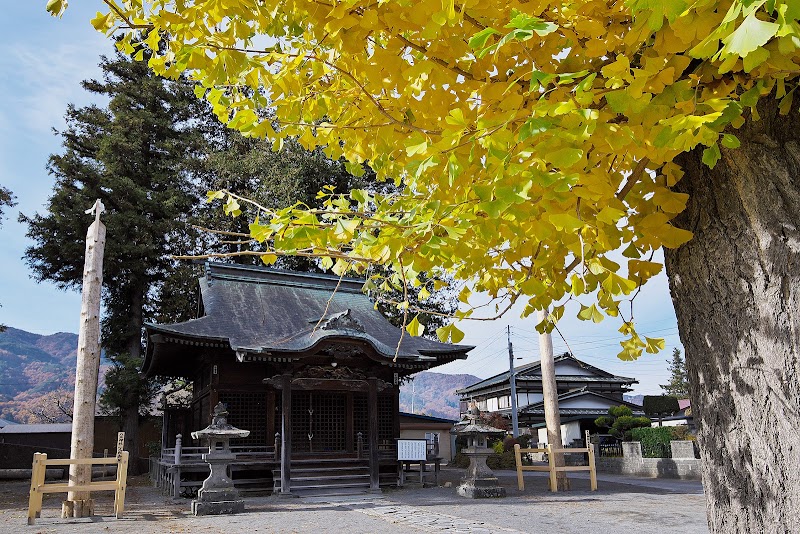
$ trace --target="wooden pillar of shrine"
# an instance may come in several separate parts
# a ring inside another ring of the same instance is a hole
[[[368,379],[368,428],[369,450],[370,476],[370,491],[379,491],[379,462],[378,439],[378,407],[377,384],[377,379],[373,377]]]
[[[291,374],[283,374],[281,377],[282,410],[281,441],[281,495],[286,496],[291,496],[291,490],[290,483],[291,471],[292,437],[292,423],[291,419],[292,405]]]

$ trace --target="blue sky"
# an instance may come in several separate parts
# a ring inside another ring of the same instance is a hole
[[[80,301],[79,293],[58,291],[52,284],[34,282],[21,258],[28,243],[24,228],[16,222],[18,213],[32,214],[42,210],[52,187],[52,179],[46,172],[47,156],[60,150],[60,141],[51,130],[63,128],[63,117],[67,104],[86,105],[90,98],[79,86],[81,80],[99,76],[99,55],[112,53],[112,44],[90,26],[89,21],[103,5],[99,0],[73,2],[61,20],[51,18],[45,11],[43,1],[7,2],[0,23],[0,99],[0,184],[11,189],[17,197],[18,205],[7,211],[0,233],[0,323],[42,334],[60,331],[77,332]],[[644,355],[638,362],[621,362],[616,357],[621,336],[617,331],[619,323],[609,319],[597,325],[575,320],[576,309],[569,310],[558,326],[577,357],[612,372],[639,379],[636,393],[660,394],[659,385],[667,380],[666,362],[675,346],[680,347],[675,317],[665,277],[662,273],[647,285],[636,300],[637,325],[642,334],[666,339],[667,349],[658,355]],[[468,360],[452,363],[437,370],[444,372],[473,374],[486,378],[508,368],[506,326],[511,324],[514,349],[518,365],[538,359],[537,335],[534,329],[534,319],[519,320],[519,309],[514,309],[503,318],[493,322],[463,322],[460,326],[467,334],[464,343],[477,345]],[[566,344],[556,335],[553,340],[556,353],[567,350]]]

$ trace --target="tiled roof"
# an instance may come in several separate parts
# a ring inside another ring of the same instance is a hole
[[[614,382],[624,384],[632,384],[637,382],[634,378],[617,376],[577,359],[568,352],[554,357],[554,363],[568,361],[576,364],[585,369],[595,373],[595,376],[575,375],[557,375],[556,380],[561,381],[588,382]],[[455,392],[463,396],[483,390],[489,387],[510,383],[510,372],[506,371]],[[537,361],[515,368],[515,379],[519,382],[530,380],[541,380],[541,362]]]
[[[0,434],[20,434],[43,433],[72,433],[72,423],[67,423],[65,424],[13,424],[0,428]]]
[[[195,340],[199,342],[213,342],[237,352],[259,354],[276,352],[293,353],[308,351],[325,339],[344,338],[363,341],[371,345],[379,355],[393,359],[402,333],[376,310],[373,303],[361,290],[364,281],[321,274],[312,274],[244,266],[206,263],[206,274],[200,281],[202,299],[206,314],[201,318],[170,325],[145,324],[150,343],[163,341],[164,336],[176,336],[182,340]],[[403,335],[398,354],[399,359],[435,362],[439,357],[464,358],[472,346],[447,344],[425,338]],[[148,350],[142,370],[148,374],[153,363],[152,351]]]

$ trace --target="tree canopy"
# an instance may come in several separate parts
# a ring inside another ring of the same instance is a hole
[[[681,399],[689,398],[689,381],[685,363],[679,348],[673,348],[672,358],[669,362],[670,379],[669,383],[660,386],[666,395],[672,396]]]
[[[527,300],[526,315],[553,304],[552,319],[560,318],[567,300],[579,301],[578,317],[598,322],[608,315],[622,318],[622,358],[629,359],[663,348],[663,340],[642,338],[635,333],[633,300],[640,286],[662,269],[651,257],[658,247],[679,247],[692,234],[669,223],[686,205],[687,195],[670,190],[683,174],[673,157],[702,144],[704,162],[712,167],[720,157],[720,147],[735,148],[740,142],[730,129],[740,126],[762,96],[772,93],[785,113],[791,108],[800,57],[800,4],[787,0],[632,0],[607,3],[600,0],[491,0],[402,0],[397,2],[208,0],[145,3],[105,0],[109,9],[92,20],[97,30],[123,36],[118,46],[131,54],[140,38],[154,52],[148,63],[157,73],[174,78],[186,73],[200,84],[196,93],[209,101],[222,121],[248,135],[268,138],[277,148],[286,137],[297,136],[304,147],[322,146],[330,158],[346,157],[351,172],[358,173],[366,161],[381,178],[401,180],[406,186],[399,195],[383,195],[354,190],[345,199],[329,193],[322,211],[299,205],[279,210],[261,206],[250,233],[278,254],[304,252],[330,257],[335,271],[365,270],[372,261],[392,266],[388,286],[413,285],[419,272],[447,273],[466,283],[460,297],[466,303],[470,291],[483,291],[509,305],[521,298]],[[229,213],[238,214],[242,200],[219,191]],[[452,325],[440,330],[440,337],[458,340],[462,334]],[[64,0],[49,0],[48,9],[57,15],[67,6]],[[621,263],[611,253],[622,248],[625,260]]]

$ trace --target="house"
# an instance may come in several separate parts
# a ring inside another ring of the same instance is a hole
[[[601,431],[593,424],[596,418],[607,413],[611,406],[625,405],[631,408],[635,415],[643,415],[641,407],[625,401],[623,397],[637,381],[632,378],[617,376],[580,360],[567,352],[553,358],[562,427],[562,441],[567,445],[582,438],[586,430],[593,432]],[[540,362],[535,362],[515,368],[515,382],[517,393],[517,407],[520,432],[536,434],[539,443],[547,443],[546,436]],[[461,402],[461,413],[465,412],[469,401],[474,399],[482,412],[496,413],[511,418],[510,372],[506,371],[458,391]]]
[[[695,428],[690,399],[678,399],[679,411],[671,416],[665,417],[661,419],[661,425],[659,425],[658,421],[653,422],[652,426],[677,426],[685,425],[688,426],[690,432],[694,432]]]
[[[218,401],[227,405],[229,424],[250,431],[249,437],[231,443],[250,458],[239,463],[251,470],[260,468],[264,484],[284,494],[337,484],[337,471],[354,474],[347,482],[349,488],[378,489],[382,472],[387,483],[396,480],[396,441],[400,436],[399,383],[408,375],[464,358],[472,346],[456,345],[405,335],[376,310],[372,301],[362,292],[363,280],[210,262],[204,265],[204,276],[200,278],[201,316],[185,322],[167,325],[145,324],[147,343],[142,372],[148,377],[183,378],[192,382],[192,399],[188,408],[168,410],[162,438],[163,459],[175,455],[176,434],[181,433],[183,449],[201,444],[191,442],[190,432],[209,425],[211,412]]]
[[[428,451],[447,462],[453,459],[455,452],[455,436],[449,433],[457,421],[424,415],[400,412],[400,439],[425,439],[428,443]],[[434,452],[438,448],[438,452]]]

